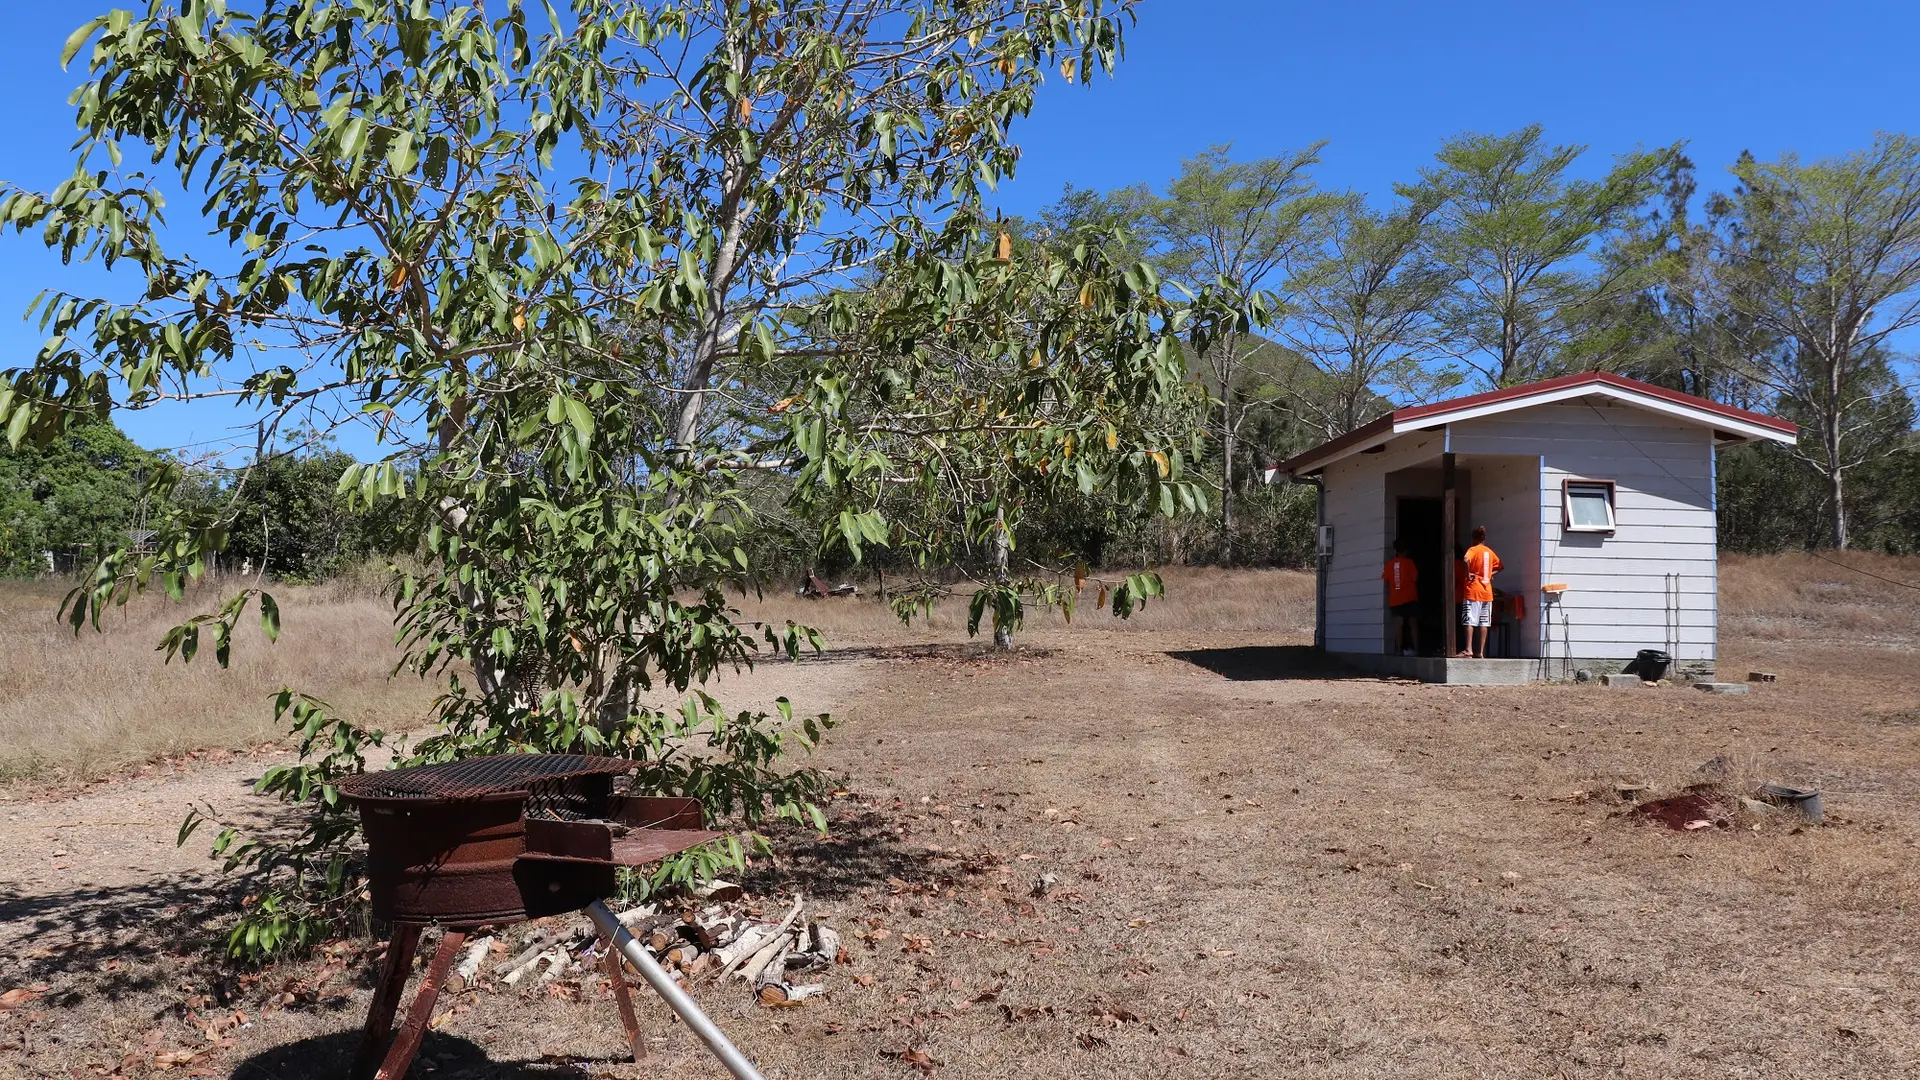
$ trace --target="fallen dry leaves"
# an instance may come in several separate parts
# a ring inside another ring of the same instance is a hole
[[[0,994],[0,1010],[11,1010],[34,1001],[44,994],[49,989],[45,984],[31,987],[10,989]]]
[[[924,1049],[914,1048],[904,1048],[896,1050],[881,1050],[881,1056],[896,1060],[911,1067],[924,1074],[930,1073],[942,1064],[930,1056]]]

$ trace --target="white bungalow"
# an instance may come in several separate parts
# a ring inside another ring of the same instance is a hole
[[[1320,485],[1317,646],[1357,666],[1439,682],[1512,682],[1616,671],[1646,648],[1667,652],[1680,676],[1711,676],[1717,657],[1716,447],[1763,439],[1794,444],[1797,429],[1789,422],[1606,373],[1586,373],[1400,410],[1286,461],[1280,468],[1289,478]],[[1502,595],[1486,662],[1446,659],[1443,652],[1460,621],[1454,597],[1455,552],[1468,545],[1473,527],[1483,525],[1505,568],[1493,581]],[[1422,656],[1404,657],[1394,643],[1381,571],[1399,537],[1419,568]]]

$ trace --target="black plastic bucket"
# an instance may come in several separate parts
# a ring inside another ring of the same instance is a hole
[[[1635,659],[1626,666],[1622,673],[1635,674],[1645,681],[1656,682],[1665,678],[1671,666],[1672,660],[1670,655],[1662,650],[1644,649],[1637,652]]]
[[[1810,823],[1819,824],[1824,823],[1823,799],[1822,792],[1816,789],[1802,789],[1780,784],[1766,783],[1760,786],[1757,792],[1760,800],[1797,811]]]

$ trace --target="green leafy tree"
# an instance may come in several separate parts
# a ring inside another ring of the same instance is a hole
[[[0,448],[0,574],[27,576],[47,571],[48,552],[64,562],[77,558],[92,559],[126,545],[141,519],[140,495],[146,478],[160,467],[154,455],[138,447],[110,422],[75,426],[42,445],[28,444]]]
[[[1130,9],[1096,0],[882,0],[869,4],[576,0],[565,14],[424,0],[407,5],[273,0],[250,6],[156,0],[144,16],[115,12],[76,32],[67,55],[87,54],[92,80],[76,94],[82,137],[74,176],[49,193],[5,189],[0,218],[72,256],[129,265],[147,284],[131,305],[54,292],[41,302],[53,336],[30,367],[9,372],[0,411],[12,442],[51,438],[79,419],[217,393],[278,417],[343,411],[376,425],[391,454],[344,470],[339,484],[361,504],[407,500],[427,513],[422,566],[395,581],[406,665],[448,681],[414,761],[524,748],[630,754],[657,790],[691,794],[751,827],[772,815],[818,821],[823,778],[789,759],[819,740],[825,719],[726,711],[706,688],[721,672],[820,641],[807,627],[745,623],[728,605],[728,590],[752,584],[750,474],[788,473],[793,499],[830,518],[849,549],[902,542],[876,493],[905,485],[935,499],[973,490],[961,474],[984,469],[1002,502],[1026,479],[1060,474],[1162,508],[1185,488],[1159,430],[1130,420],[1180,389],[1173,333],[1206,334],[1144,274],[1089,247],[1042,260],[1009,256],[979,202],[1017,159],[1009,128],[1030,109],[1044,72],[1078,82],[1114,61]],[[381,737],[290,691],[279,704],[309,755],[266,776],[263,788],[321,808],[294,847],[257,847],[228,831],[216,842],[232,861],[273,876],[234,944],[258,953],[308,939],[346,897],[348,821],[333,811],[332,782]],[[180,510],[168,518],[156,553],[110,555],[70,609],[79,623],[153,580],[179,593],[229,537],[232,519]],[[159,244],[160,177],[201,187],[216,249],[203,256]],[[251,590],[171,632],[167,648],[191,657],[206,638],[223,662]],[[679,708],[657,707],[649,688],[681,695]],[[261,619],[274,630],[278,608],[260,594]],[[128,150],[156,175],[124,170]]]
[[[231,502],[212,511],[232,521],[222,552],[229,566],[253,567],[258,572],[293,581],[316,581],[333,575],[353,562],[373,556],[411,552],[421,529],[415,507],[396,501],[358,509],[339,487],[339,478],[356,464],[351,454],[319,444],[287,446],[242,469],[225,489],[211,495]]]
[[[1188,379],[1179,335],[1203,344],[1244,316],[1230,309],[1172,303],[1150,266],[1112,263],[1125,240],[1083,229],[1028,242],[986,227],[969,242],[982,269],[958,304],[909,301],[916,292],[943,290],[950,270],[883,261],[870,288],[837,296],[820,313],[819,335],[857,366],[846,383],[795,391],[845,396],[845,404],[825,401],[844,418],[838,427],[804,431],[797,446],[808,463],[799,473],[796,497],[825,522],[821,550],[842,546],[857,559],[866,545],[885,545],[906,571],[894,590],[895,607],[905,619],[954,591],[945,572],[959,570],[970,589],[969,633],[991,626],[996,645],[1010,646],[1030,604],[1071,609],[1087,581],[1084,559],[1067,538],[1032,526],[1071,505],[1103,531],[1136,514],[1193,512],[1205,506],[1204,491],[1186,475],[1197,446],[1197,394]],[[1123,616],[1161,590],[1156,576],[1136,573],[1118,582],[1095,580],[1099,601]],[[830,462],[842,459],[868,464],[834,478]],[[818,439],[845,440],[839,453],[822,454]]]
[[[1597,306],[1643,287],[1634,264],[1596,262],[1593,258],[1612,233],[1637,223],[1657,189],[1658,177],[1679,148],[1622,155],[1601,181],[1570,179],[1569,174],[1585,147],[1545,145],[1538,124],[1504,136],[1469,134],[1447,140],[1419,183],[1402,189],[1409,198],[1437,205],[1428,242],[1433,260],[1450,272],[1456,285],[1441,311],[1456,354],[1490,386],[1504,386],[1548,375],[1564,361],[1563,350]],[[1589,367],[1605,366],[1606,357],[1585,356],[1580,362]]]
[[[1790,154],[1767,164],[1745,156],[1732,168],[1738,183],[1733,193],[1716,198],[1713,208],[1721,223],[1707,308],[1724,313],[1723,324],[1737,338],[1727,360],[1738,376],[1773,398],[1775,407],[1803,426],[1798,456],[1826,484],[1827,541],[1838,549],[1850,546],[1848,475],[1903,447],[1913,422],[1913,406],[1906,393],[1905,360],[1894,353],[1898,335],[1920,324],[1920,142],[1903,135],[1882,135],[1868,150],[1810,163]]]
[[[1226,538],[1233,537],[1235,485],[1245,479],[1238,470],[1239,444],[1249,417],[1275,407],[1279,382],[1268,373],[1247,370],[1274,349],[1257,328],[1271,319],[1263,295],[1279,286],[1292,266],[1316,249],[1322,218],[1336,200],[1317,191],[1310,174],[1324,143],[1306,149],[1271,158],[1235,162],[1228,147],[1218,146],[1182,163],[1182,173],[1167,186],[1165,196],[1146,205],[1144,226],[1153,261],[1170,280],[1214,288],[1259,310],[1242,331],[1223,332],[1197,353],[1199,371],[1214,400],[1213,440],[1218,455],[1221,531]],[[1223,556],[1232,562],[1230,545]]]
[[[1387,212],[1370,208],[1362,195],[1348,194],[1328,213],[1320,247],[1287,281],[1283,338],[1292,349],[1313,361],[1312,383],[1290,387],[1289,400],[1300,418],[1328,440],[1356,428],[1400,403],[1435,399],[1460,383],[1459,373],[1435,361],[1441,353],[1438,311],[1453,281],[1453,272],[1434,261],[1428,252],[1428,223],[1438,206],[1431,195],[1423,194]]]

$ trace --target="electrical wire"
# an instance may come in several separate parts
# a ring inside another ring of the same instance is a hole
[[[1817,551],[1809,550],[1807,553],[1821,560],[1877,580],[1905,588],[1920,591],[1920,586],[1883,576],[1848,564],[1822,554]]]
[[[1590,402],[1583,401],[1596,415],[1625,442],[1632,446],[1670,478],[1698,494],[1707,495],[1685,480],[1672,473],[1664,464],[1637,444],[1606,417],[1604,413]],[[1884,576],[1859,568],[1829,557],[1810,549],[1807,553],[1821,560],[1873,579],[1904,588],[1920,591],[1920,586]]]
[[[1660,460],[1648,452],[1618,427],[1596,406],[1590,401],[1582,399],[1583,403],[1624,442],[1631,446],[1675,482],[1707,500],[1709,506],[1717,505],[1713,493],[1703,491],[1687,480],[1676,475]]]

